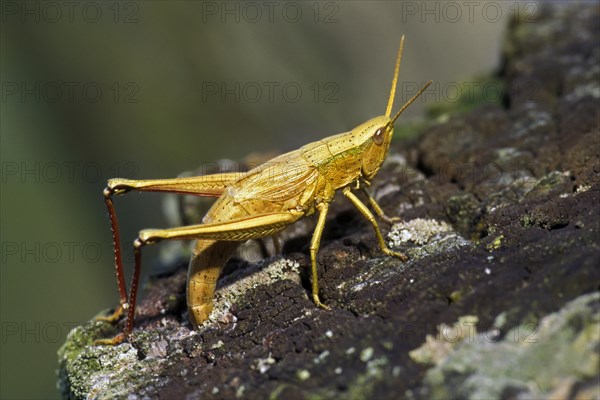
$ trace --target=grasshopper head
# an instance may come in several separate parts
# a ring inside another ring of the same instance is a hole
[[[399,116],[431,83],[430,81],[420,89],[418,93],[407,102],[403,106],[393,117],[390,117],[394,100],[399,70],[404,43],[404,34],[401,39],[397,57],[391,90],[385,115],[374,118],[354,129],[362,136],[364,146],[362,154],[362,173],[364,178],[368,181],[377,173],[387,154],[391,141],[394,129],[394,124]]]
[[[386,157],[391,141],[394,129],[392,121],[388,116],[379,116],[368,121],[355,129],[356,131],[360,132],[363,142],[361,160],[362,158],[362,176],[368,181],[376,174]]]

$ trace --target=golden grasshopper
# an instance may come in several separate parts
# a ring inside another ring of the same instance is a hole
[[[430,85],[430,81],[391,118],[391,113],[394,99],[404,40],[404,35],[400,42],[391,89],[385,114],[366,121],[349,132],[339,134],[306,145],[297,150],[279,156],[245,173],[230,173],[184,178],[149,180],[110,179],[104,193],[112,227],[116,272],[121,303],[112,315],[101,319],[116,322],[126,310],[127,314],[126,330],[113,338],[97,341],[101,344],[116,344],[127,338],[133,328],[137,290],[140,272],[142,247],[164,240],[196,239],[188,271],[187,290],[187,305],[192,324],[196,327],[208,319],[213,307],[213,295],[222,267],[241,241],[274,235],[301,218],[318,211],[318,219],[310,245],[312,276],[312,296],[316,305],[328,309],[320,300],[317,270],[317,256],[329,206],[336,192],[340,190],[372,225],[382,251],[386,254],[406,260],[406,255],[391,250],[387,247],[375,217],[369,209],[352,191],[359,189],[363,190],[376,214],[386,222],[391,222],[366,188],[379,170],[388,152],[396,119]],[[167,229],[143,229],[134,243],[135,266],[129,298],[125,285],[122,265],[118,224],[111,196],[133,191],[173,192],[218,198],[203,219],[203,224]]]

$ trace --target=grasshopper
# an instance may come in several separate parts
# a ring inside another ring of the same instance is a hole
[[[140,273],[142,247],[164,240],[196,240],[189,266],[187,281],[187,304],[190,319],[195,329],[208,319],[213,307],[213,295],[222,267],[241,241],[273,236],[301,218],[318,212],[318,218],[310,245],[313,302],[320,308],[330,309],[320,301],[317,268],[317,256],[329,206],[336,192],[341,190],[343,194],[371,224],[382,252],[406,261],[407,257],[388,248],[376,219],[367,206],[354,194],[354,190],[362,190],[378,217],[389,224],[395,220],[386,216],[367,188],[379,170],[388,153],[397,117],[430,85],[430,81],[391,118],[404,42],[402,35],[397,55],[391,89],[385,114],[371,119],[346,132],[317,141],[275,158],[244,173],[231,173],[171,179],[148,180],[110,179],[103,192],[111,223],[116,273],[120,302],[112,315],[99,318],[115,324],[126,311],[126,328],[112,339],[100,339],[97,344],[117,344],[126,339],[133,329],[136,299]],[[133,244],[135,265],[130,292],[128,297],[124,279],[118,223],[112,197],[132,191],[171,192],[218,198],[204,217],[202,224],[166,229],[148,229],[140,231]]]

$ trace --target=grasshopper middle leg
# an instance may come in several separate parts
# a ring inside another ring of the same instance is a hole
[[[315,229],[313,235],[310,246],[311,265],[312,273],[312,294],[314,303],[323,309],[331,309],[327,306],[320,301],[319,294],[317,262],[317,255],[320,245],[322,234],[325,224],[327,212],[329,207],[328,203],[322,203],[317,206],[319,213],[319,218]]]

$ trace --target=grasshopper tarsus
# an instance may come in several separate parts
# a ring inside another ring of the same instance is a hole
[[[93,341],[93,345],[107,345],[114,346],[119,344],[125,341],[128,337],[128,335],[124,333],[120,333],[115,336],[111,338],[107,339],[97,339]]]
[[[403,262],[404,262],[408,261],[408,257],[403,253],[394,251],[388,248],[387,248],[383,250],[385,254],[389,255],[390,256],[398,258]]]
[[[385,222],[390,225],[394,225],[394,224],[402,221],[402,218],[398,217],[389,217],[385,215],[380,215],[379,217]]]
[[[407,261],[406,255],[388,248],[375,217],[366,205],[351,191],[363,189],[367,196],[371,207],[383,222],[393,223],[400,219],[387,217],[377,202],[366,189],[379,170],[388,153],[396,119],[432,82],[425,85],[392,116],[392,112],[404,41],[402,36],[397,56],[391,89],[385,114],[362,123],[349,132],[336,135],[306,145],[297,150],[279,156],[245,173],[227,173],[183,178],[147,180],[111,179],[103,192],[112,227],[116,272],[121,305],[110,320],[117,320],[126,310],[127,322],[123,332],[111,339],[99,340],[98,344],[117,344],[126,339],[133,329],[137,291],[141,266],[141,248],[163,240],[196,240],[188,272],[187,297],[188,310],[192,324],[197,327],[207,320],[213,307],[213,296],[221,269],[240,241],[262,238],[275,235],[301,218],[318,211],[319,217],[310,244],[312,287],[312,297],[315,304],[324,309],[331,309],[320,301],[317,266],[317,256],[329,206],[336,192],[341,191],[373,227],[380,249],[386,254]],[[159,230],[142,230],[134,243],[135,267],[129,296],[124,283],[118,224],[111,196],[133,191],[168,192],[218,198],[203,219],[203,224]]]
[[[320,301],[320,299],[318,295],[313,295],[313,302],[319,307],[326,310],[331,310],[331,307],[326,305]]]
[[[96,321],[107,322],[114,325],[115,324],[119,321],[124,314],[124,312],[127,308],[127,303],[123,303],[125,304],[120,304],[114,311],[114,312],[109,315],[105,316],[99,316],[95,318]]]

